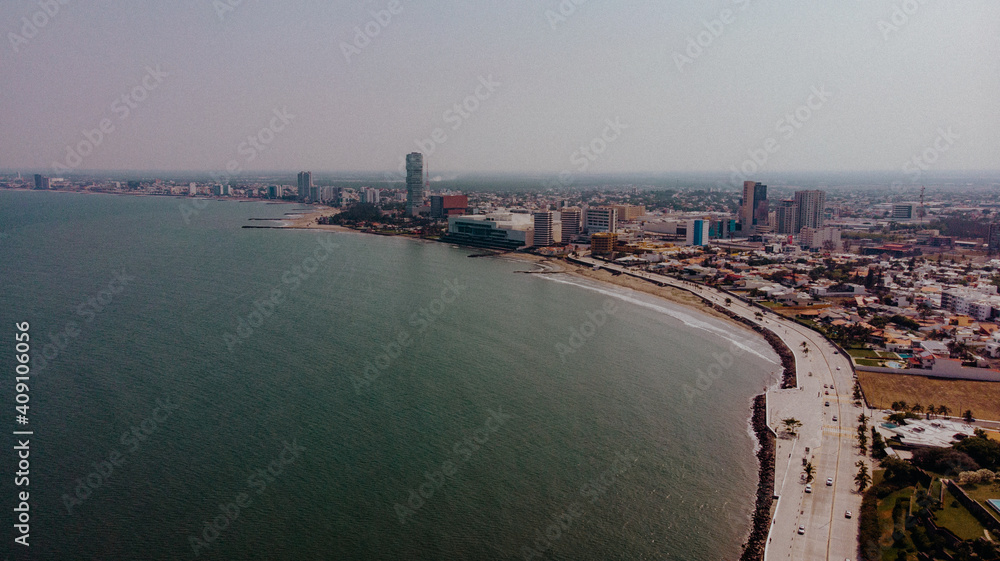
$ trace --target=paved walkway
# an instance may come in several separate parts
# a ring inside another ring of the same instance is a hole
[[[796,561],[856,559],[858,526],[857,517],[861,501],[853,480],[857,472],[856,461],[863,460],[871,470],[871,461],[859,455],[856,445],[857,419],[864,409],[853,405],[853,373],[849,361],[819,333],[797,323],[711,288],[657,274],[640,272],[590,259],[579,260],[686,290],[736,313],[771,330],[782,338],[795,355],[798,385],[795,389],[776,389],[768,392],[769,424],[779,435],[776,456],[775,494],[778,498],[765,556],[766,560],[791,559]],[[802,422],[795,438],[783,434],[781,420],[792,416]],[[811,493],[805,493],[806,484],[803,478],[803,458],[811,461],[815,469]],[[758,323],[755,315],[759,311],[766,316]],[[853,514],[849,520],[844,514],[849,510]],[[724,304],[727,297],[732,299],[731,305]],[[800,526],[804,528],[804,534],[797,533]]]

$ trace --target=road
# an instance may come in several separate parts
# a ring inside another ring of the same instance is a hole
[[[853,405],[854,376],[849,361],[819,333],[797,323],[711,288],[658,274],[634,271],[620,266],[585,258],[579,260],[689,291],[710,302],[723,306],[745,318],[761,324],[782,338],[795,355],[798,387],[794,389],[773,389],[768,392],[769,425],[779,434],[776,456],[776,482],[775,494],[778,498],[765,558],[769,561],[788,559],[799,560],[855,560],[857,556],[858,515],[862,496],[857,493],[854,478],[858,470],[856,462],[863,459],[871,472],[871,462],[860,455],[856,443],[858,416],[866,410]],[[803,457],[812,462],[815,470],[811,493],[805,493],[806,484],[803,478]],[[802,422],[795,438],[784,433],[781,420],[792,416]],[[763,320],[756,320],[757,312],[765,314]],[[845,512],[850,510],[853,518],[846,519]],[[804,535],[798,534],[799,525],[804,527]],[[827,477],[832,479],[832,485],[826,485]],[[724,300],[732,298],[728,306]]]

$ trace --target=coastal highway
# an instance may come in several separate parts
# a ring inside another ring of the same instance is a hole
[[[859,460],[865,461],[871,471],[871,463],[859,454],[856,442],[857,418],[864,410],[853,405],[853,373],[850,363],[820,334],[806,327],[758,307],[749,305],[720,291],[671,277],[633,270],[584,257],[579,261],[686,290],[768,328],[782,338],[795,355],[798,387],[793,389],[772,389],[768,391],[768,423],[779,436],[777,440],[775,483],[776,506],[765,556],[766,560],[855,560],[857,556],[858,515],[861,502],[854,480]],[[815,470],[811,493],[806,493],[806,484],[803,478],[803,457],[812,462]],[[780,420],[793,416],[802,423],[794,438],[784,432]],[[765,315],[761,322],[755,318],[757,311]],[[803,527],[805,534],[798,534],[799,525]],[[845,512],[851,510],[852,518],[846,518]],[[733,299],[730,305],[725,304],[726,297]]]

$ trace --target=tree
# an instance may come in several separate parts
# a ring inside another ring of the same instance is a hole
[[[916,404],[915,404],[911,407],[911,411],[915,413],[920,413],[924,411],[923,406],[918,403]]]
[[[856,465],[860,468],[854,479],[858,487],[859,493],[862,493],[867,489],[871,482],[871,477],[869,473],[868,468],[864,461],[859,460]]]
[[[732,304],[732,300],[730,297],[726,297],[725,300],[725,304],[727,307],[731,305]]]
[[[964,419],[967,424],[972,424],[975,420],[973,416],[973,414],[971,410],[966,410],[963,416]]]
[[[867,422],[870,419],[863,413],[862,413],[857,418],[858,422],[862,427],[866,426]]]
[[[815,469],[811,462],[808,462],[804,467],[803,472],[806,476],[806,482],[809,483],[813,482]]]
[[[950,412],[950,410],[947,406],[943,405],[939,405],[937,409],[938,414],[944,417],[947,417]]]
[[[937,409],[935,405],[933,404],[929,404],[926,409],[926,419],[930,419],[936,412],[937,414]]]
[[[793,417],[781,420],[784,426],[785,426],[785,430],[792,436],[797,436],[796,428],[801,427],[802,423],[798,420]]]
[[[881,435],[874,426],[871,430],[872,436],[871,456],[875,459],[881,459],[886,457],[886,445]]]

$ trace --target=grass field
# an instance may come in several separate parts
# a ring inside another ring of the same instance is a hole
[[[994,382],[931,379],[921,376],[858,371],[857,375],[868,403],[874,407],[887,409],[893,401],[905,401],[910,405],[919,403],[925,407],[930,404],[947,406],[951,410],[950,416],[958,416],[967,409],[972,410],[974,417],[992,420],[1000,420],[1000,383]]]
[[[857,349],[853,348],[847,350],[848,354],[856,358],[878,358],[879,354],[874,350],[862,349]]]
[[[942,505],[942,509],[935,513],[936,522],[940,525],[952,531],[955,535],[964,540],[971,540],[984,536],[984,528],[970,512],[961,506],[950,506],[956,501],[950,492],[945,491],[944,500]]]

